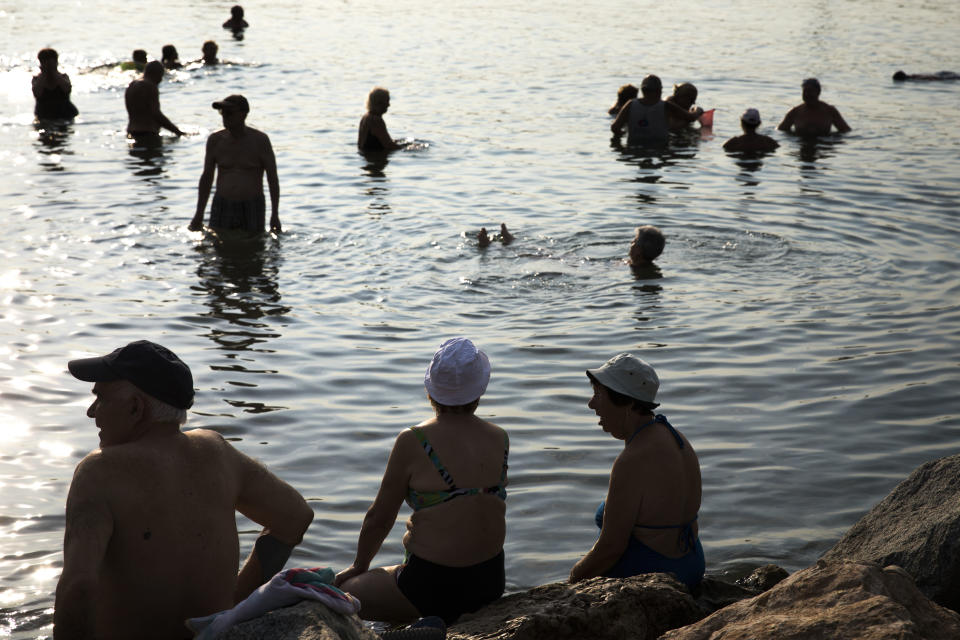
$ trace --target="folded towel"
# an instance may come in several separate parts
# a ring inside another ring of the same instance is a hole
[[[196,640],[211,640],[219,634],[235,624],[258,617],[269,611],[291,605],[303,600],[315,600],[342,614],[353,614],[359,611],[360,603],[357,598],[333,586],[335,573],[329,568],[291,568],[278,573],[244,600],[230,609],[206,616],[188,619],[185,625],[195,633]]]

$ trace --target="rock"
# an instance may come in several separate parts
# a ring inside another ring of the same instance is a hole
[[[841,638],[845,640],[954,640],[960,637],[960,614],[939,606],[924,595],[904,572],[896,568],[882,569],[875,564],[844,562],[830,563],[820,562],[815,566],[799,571],[761,595],[731,605],[696,623],[664,634],[660,640],[800,640]]]
[[[271,611],[260,617],[238,624],[218,636],[216,640],[262,640],[268,638],[272,640],[379,640],[373,631],[366,629],[356,615],[349,616],[337,613],[317,601],[302,601],[295,605]]]
[[[699,620],[704,614],[682,584],[666,574],[646,574],[623,579],[593,578],[573,585],[566,583],[552,583],[507,596],[473,614],[466,616],[449,628],[447,638],[451,640],[584,640],[654,639],[664,632]]]
[[[789,576],[788,572],[779,566],[772,564],[767,564],[756,569],[748,576],[737,581],[737,584],[760,593],[768,590]]]
[[[849,560],[875,563],[882,566],[899,565],[913,576],[919,589],[934,601],[956,611],[960,611],[960,454],[925,463],[917,469],[882,501],[856,523],[839,542],[821,558],[827,561]]]
[[[760,594],[762,590],[739,585],[706,576],[696,591],[695,600],[702,612],[703,617],[711,614],[717,610],[736,602],[753,597]]]

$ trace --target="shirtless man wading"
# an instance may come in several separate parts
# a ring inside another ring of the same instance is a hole
[[[207,142],[204,166],[198,187],[198,198],[196,212],[189,226],[194,231],[202,229],[205,208],[216,172],[216,191],[211,206],[210,227],[214,229],[240,230],[255,233],[262,232],[264,228],[265,206],[263,191],[263,178],[266,173],[271,202],[270,230],[277,232],[282,231],[278,211],[280,194],[275,156],[268,135],[245,125],[245,121],[250,108],[247,99],[241,95],[231,95],[221,101],[215,102],[211,105],[222,113],[224,129],[211,134]]]
[[[127,132],[129,137],[134,138],[137,142],[154,143],[159,143],[159,132],[162,126],[178,136],[184,135],[182,131],[165,116],[160,109],[159,94],[158,86],[164,77],[164,66],[158,61],[151,61],[145,66],[142,78],[132,81],[125,92],[125,103],[128,114],[128,123]]]
[[[93,384],[94,400],[86,412],[99,429],[100,447],[86,456],[76,468],[67,497],[63,570],[57,586],[54,619],[54,639],[172,639],[193,637],[183,620],[227,610],[280,570],[313,519],[313,511],[296,490],[214,432],[206,429],[180,430],[195,396],[190,369],[172,352],[152,342],[138,340],[105,356],[69,361],[68,368],[75,377]],[[265,527],[239,574],[239,549],[235,510]]]
[[[802,93],[803,103],[791,109],[778,126],[778,130],[790,132],[792,128],[799,136],[810,137],[829,135],[832,125],[840,133],[848,133],[851,129],[835,107],[819,100],[821,89],[819,81],[815,78],[806,78],[802,84]]]

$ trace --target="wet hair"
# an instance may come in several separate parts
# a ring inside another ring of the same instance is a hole
[[[637,98],[639,91],[638,87],[632,84],[625,84],[618,89],[617,96],[617,100],[618,104],[624,104],[629,100]]]
[[[203,43],[202,48],[202,52],[206,53],[209,46],[213,49],[213,53],[216,54],[219,48],[216,42],[212,40],[208,40]]]
[[[633,242],[638,244],[643,258],[649,262],[651,262],[660,256],[665,246],[665,239],[662,233],[657,227],[650,225],[644,225],[636,229],[636,234]]]
[[[698,95],[698,91],[695,85],[691,83],[682,83],[680,84],[675,84],[674,87],[673,95],[676,96],[687,94],[692,96],[691,103],[695,102]]]
[[[176,49],[173,44],[169,44],[162,47],[162,60],[174,60],[178,59],[178,53]]]
[[[641,83],[640,91],[645,95],[653,95],[662,92],[662,83],[659,77],[653,74],[646,75]]]
[[[899,70],[893,74],[893,80],[898,81],[903,81],[907,79],[907,75],[904,71],[900,70]]]
[[[437,415],[445,413],[452,414],[466,414],[470,415],[474,414],[479,404],[480,398],[463,405],[445,405],[440,403],[435,400],[428,394],[429,400]]]
[[[385,104],[389,99],[390,95],[387,89],[378,86],[371,90],[368,96],[366,104],[368,112],[371,106],[375,104],[380,105]]]
[[[40,63],[43,63],[48,60],[58,60],[58,54],[56,50],[51,48],[45,48],[38,51],[37,58]]]
[[[243,18],[244,14],[244,10],[242,6],[238,5],[234,5],[230,11],[232,16],[236,18]]]
[[[605,389],[612,403],[616,406],[626,406],[632,403],[631,408],[636,411],[647,413],[652,413],[659,405],[659,403],[651,403],[636,399],[616,391],[598,381],[591,373],[587,372],[587,375],[594,386]]]
[[[141,49],[135,49],[132,54],[132,59],[136,62],[147,63],[147,54],[145,50]]]

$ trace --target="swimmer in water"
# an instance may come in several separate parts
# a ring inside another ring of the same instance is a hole
[[[159,132],[161,127],[169,130],[179,137],[185,134],[163,114],[160,107],[158,86],[163,79],[164,71],[162,63],[158,61],[151,61],[145,67],[142,77],[131,82],[125,93],[125,104],[128,114],[127,136],[140,143],[153,145],[159,143]]]
[[[702,116],[703,110],[698,107],[690,107],[690,110],[684,110],[676,104],[662,100],[662,83],[658,76],[651,74],[642,79],[640,89],[641,97],[629,101],[621,110],[611,125],[615,140],[619,141],[625,126],[628,132],[628,146],[664,146],[668,140],[668,115],[680,121],[692,122]]]
[[[839,133],[845,133],[851,131],[851,127],[846,123],[837,109],[833,106],[819,100],[821,89],[819,81],[815,78],[808,78],[803,81],[802,86],[803,103],[790,110],[778,126],[778,130],[790,132],[792,128],[799,136],[810,137],[828,135],[831,131],[831,126],[836,128]]]
[[[639,93],[639,89],[635,85],[629,84],[625,84],[618,89],[616,102],[607,110],[609,115],[616,116],[627,102],[638,97]]]
[[[901,70],[899,70],[893,74],[893,81],[905,81],[909,80],[926,81],[960,80],[960,74],[950,71],[940,71],[933,74],[908,74]]]
[[[696,86],[691,83],[683,83],[674,86],[674,91],[672,95],[665,100],[665,102],[674,104],[679,107],[685,112],[690,112],[697,100],[698,92]],[[693,122],[686,117],[680,118],[673,112],[667,111],[667,120],[670,131],[678,131],[686,128]]]
[[[231,17],[223,23],[222,28],[236,32],[240,32],[249,26],[244,17],[244,11],[243,7],[239,5],[236,5],[231,8]]]
[[[32,78],[32,91],[36,101],[35,108],[35,117],[42,120],[55,119],[71,120],[80,113],[70,100],[72,85],[67,74],[58,71],[58,53],[54,49],[46,48],[39,51],[37,57],[40,64],[40,73]]]
[[[137,49],[132,52],[132,59],[128,61],[125,61],[120,64],[120,70],[125,71],[136,71],[142,73],[147,63],[147,54],[145,50],[141,49]]]
[[[212,40],[205,41],[202,46],[202,58],[201,60],[204,65],[216,65],[220,62],[217,56],[218,52],[218,45]]]
[[[759,111],[754,108],[749,108],[741,115],[741,124],[743,135],[733,137],[726,141],[723,146],[724,150],[730,152],[770,152],[779,147],[779,143],[771,137],[755,132],[761,123]]]
[[[477,236],[478,242],[478,248],[487,248],[495,239],[505,245],[510,244],[515,238],[507,228],[506,223],[501,223],[500,233],[491,238],[485,227],[482,227]]]
[[[180,62],[178,53],[174,45],[169,44],[162,47],[162,54],[161,61],[164,68],[168,70],[174,70],[182,68],[183,66]]]
[[[657,227],[650,225],[646,225],[636,228],[635,236],[630,246],[627,262],[632,267],[641,267],[651,265],[656,258],[660,256],[665,246],[665,239],[662,233]]]
[[[390,95],[387,89],[380,87],[375,87],[369,94],[367,100],[367,112],[361,119],[358,130],[358,146],[361,152],[393,151],[404,147],[390,137],[382,116],[388,109],[390,105]]]

